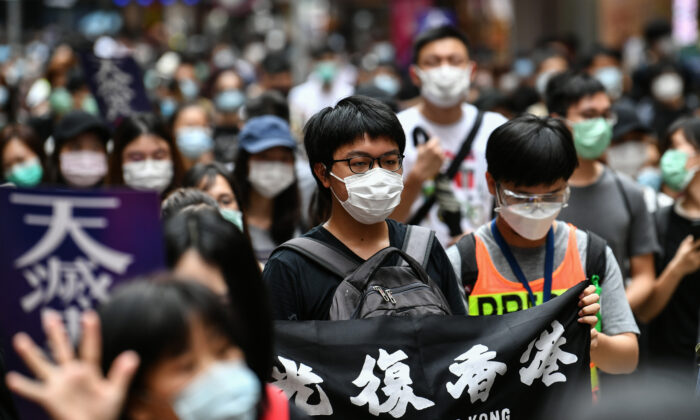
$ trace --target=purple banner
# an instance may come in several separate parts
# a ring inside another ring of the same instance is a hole
[[[49,308],[60,312],[73,342],[78,338],[81,313],[107,300],[112,288],[129,278],[164,269],[164,252],[157,194],[148,192],[97,190],[93,191],[0,188],[0,272],[2,277],[3,291],[0,295],[0,336],[8,369],[30,375],[11,345],[12,336],[19,331],[27,332],[37,343],[47,348],[40,320],[42,311]],[[39,408],[15,395],[15,401],[23,418],[34,419],[45,417]]]
[[[91,53],[81,53],[82,66],[91,91],[98,103],[100,112],[104,119],[114,126],[118,125],[120,120],[135,113],[152,112],[152,107],[143,84],[142,72],[139,66],[132,57],[116,58],[100,58]]]

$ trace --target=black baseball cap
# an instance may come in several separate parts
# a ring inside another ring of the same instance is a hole
[[[59,120],[54,130],[53,136],[57,149],[67,141],[81,134],[88,132],[92,132],[96,133],[102,142],[106,144],[110,137],[110,132],[107,126],[101,118],[81,110],[72,110]]]

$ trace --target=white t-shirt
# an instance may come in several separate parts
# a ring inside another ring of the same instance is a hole
[[[473,142],[470,154],[466,157],[452,182],[455,198],[460,202],[462,211],[462,231],[471,231],[490,220],[493,200],[489,192],[485,178],[487,167],[485,155],[487,140],[494,129],[507,121],[502,115],[485,111],[481,126]],[[477,107],[464,102],[462,106],[463,116],[458,122],[448,125],[437,124],[426,119],[419,111],[416,105],[397,114],[406,134],[406,143],[404,165],[404,177],[412,170],[417,157],[417,151],[413,141],[413,131],[416,126],[422,127],[428,134],[439,138],[446,157],[442,171],[446,171],[452,160],[458,153],[473,125],[477,114]],[[436,202],[421,224],[434,230],[439,241],[445,246],[450,241],[449,228],[438,218],[438,205]],[[411,214],[415,213],[424,202],[424,197],[419,197],[412,206]],[[423,192],[433,189],[433,181],[426,181],[423,186]]]
[[[329,107],[335,106],[338,101],[354,93],[354,87],[342,80],[335,80],[328,91],[324,90],[322,82],[312,74],[306,82],[296,86],[290,90],[288,98],[290,109],[291,120],[301,128],[313,115],[322,109]]]

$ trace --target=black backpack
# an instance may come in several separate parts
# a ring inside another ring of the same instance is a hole
[[[333,247],[315,239],[304,237],[292,239],[279,247],[291,249],[343,279],[335,292],[329,314],[330,320],[342,320],[368,318],[380,316],[400,316],[451,315],[450,307],[441,290],[429,276],[425,270],[434,241],[434,232],[429,229],[418,226],[408,226],[402,249],[388,247],[378,252],[363,263],[358,264]],[[397,254],[403,262],[396,266],[382,266],[387,259]]]
[[[474,232],[461,239],[456,245],[460,255],[461,261],[461,281],[467,297],[470,295],[478,276],[478,268],[476,260],[475,243]],[[603,238],[592,232],[586,230],[587,236],[586,269],[586,275],[589,279],[594,275],[599,276],[599,286],[603,283],[606,271],[606,251],[607,243]]]

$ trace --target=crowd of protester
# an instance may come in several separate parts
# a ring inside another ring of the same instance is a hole
[[[600,44],[585,50],[569,37],[550,37],[514,58],[508,69],[474,61],[473,46],[461,31],[446,25],[416,35],[411,66],[399,70],[392,56],[371,50],[359,52],[376,60],[350,60],[348,52],[324,45],[313,51],[311,73],[294,86],[290,50],[271,51],[256,62],[246,62],[227,44],[195,57],[162,49],[142,66],[153,112],[126,117],[113,128],[102,119],[82,73],[75,45],[57,42],[43,58],[36,54],[12,58],[0,66],[0,111],[5,122],[0,134],[1,183],[24,188],[44,186],[67,188],[122,187],[154,191],[161,197],[167,264],[173,273],[124,286],[106,305],[85,316],[78,358],[59,321],[48,315],[44,321],[56,366],[47,361],[27,335],[16,335],[14,348],[35,372],[40,383],[11,372],[6,381],[11,390],[40,403],[56,418],[203,418],[221,399],[235,401],[229,418],[278,418],[275,409],[299,419],[305,416],[268,386],[273,352],[273,320],[328,320],[335,290],[342,279],[290,248],[277,248],[293,238],[307,237],[331,247],[359,265],[388,246],[403,248],[408,223],[434,230],[436,240],[426,252],[426,271],[442,293],[452,315],[481,315],[474,300],[503,286],[520,290],[526,303],[538,304],[550,298],[539,282],[550,257],[556,270],[549,269],[550,290],[564,290],[588,276],[591,240],[604,239],[601,288],[588,288],[580,300],[580,322],[591,325],[591,359],[602,372],[601,390],[624,373],[679,384],[690,394],[696,390],[700,318],[700,115],[697,111],[700,71],[673,46],[670,24],[656,20],[645,27],[643,51],[632,61],[629,52]],[[136,51],[137,47],[117,38],[121,48]],[[178,363],[189,367],[173,379]],[[203,399],[201,389],[218,391]],[[603,329],[594,329],[599,311]],[[510,312],[505,304],[492,313]],[[20,64],[35,71],[16,72]],[[533,283],[534,293],[520,283]]]

